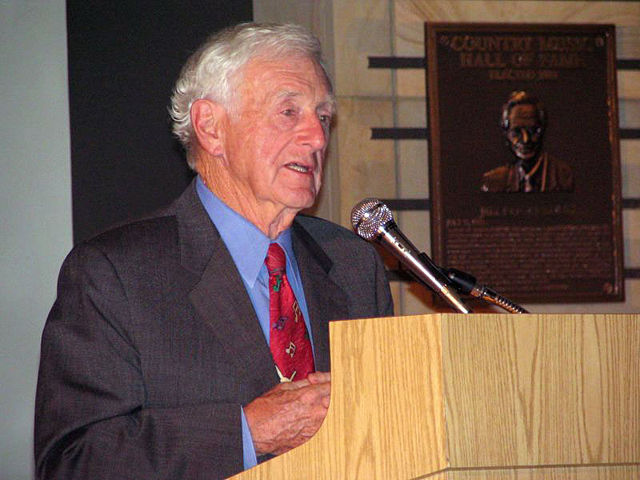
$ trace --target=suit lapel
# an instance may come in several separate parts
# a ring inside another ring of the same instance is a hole
[[[278,381],[271,355],[243,282],[228,251],[219,237],[211,258],[200,280],[190,294],[190,298],[199,315],[208,323],[226,350],[227,358],[240,369],[239,378],[251,381],[260,393],[267,387]]]
[[[229,361],[237,367],[239,379],[250,384],[255,395],[260,394],[278,382],[270,351],[266,343],[250,299],[231,256],[197,196],[194,185],[179,199],[176,209],[180,236],[181,262],[184,267],[199,277],[189,296],[198,316],[205,321],[220,340]]]
[[[293,246],[301,277],[310,318],[314,348],[316,355],[316,370],[321,371],[330,371],[328,321],[348,318],[349,313],[346,294],[329,276],[333,263],[320,246],[302,226],[297,221],[293,223],[292,232]]]

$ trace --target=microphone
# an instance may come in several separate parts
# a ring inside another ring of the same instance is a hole
[[[457,311],[461,313],[471,313],[470,309],[466,306],[455,292],[449,288],[449,280],[425,253],[421,254],[411,242],[401,232],[395,222],[392,214],[388,207],[378,199],[368,198],[363,200],[354,206],[351,213],[351,220],[353,228],[358,235],[369,241],[375,241],[383,245],[399,260],[421,281],[430,287],[443,298]]]

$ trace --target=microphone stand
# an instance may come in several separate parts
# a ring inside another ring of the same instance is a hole
[[[529,313],[526,309],[499,294],[490,288],[482,285],[478,286],[475,277],[465,272],[452,268],[446,269],[436,266],[449,281],[448,284],[461,294],[470,295],[496,305],[513,314],[520,314]],[[429,264],[435,265],[425,253],[421,252],[418,257]]]

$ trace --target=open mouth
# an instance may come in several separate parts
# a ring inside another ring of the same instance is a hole
[[[307,166],[301,165],[297,163],[288,163],[290,164],[286,164],[286,167],[297,172],[302,173],[309,173],[311,172],[311,168]]]

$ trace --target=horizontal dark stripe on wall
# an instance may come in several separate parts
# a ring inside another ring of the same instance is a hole
[[[616,62],[616,66],[618,70],[640,70],[640,59],[618,59]]]
[[[624,269],[623,277],[627,278],[631,278],[636,279],[640,278],[640,268],[626,268],[628,269]]]
[[[387,205],[391,210],[402,211],[425,211],[430,210],[431,204],[429,198],[420,198],[416,199],[380,199],[380,201]],[[622,198],[622,209],[640,209],[640,198]]]
[[[391,139],[395,140],[410,139],[428,140],[429,136],[427,128],[375,128],[371,128],[371,139],[376,140]]]
[[[422,69],[426,68],[426,58],[422,57],[406,57],[384,56],[369,56],[368,59],[369,63],[367,68],[376,69]],[[616,66],[618,70],[640,70],[640,59],[618,59],[616,62]]]
[[[625,209],[640,209],[640,198],[623,198],[622,201],[622,208]]]
[[[401,127],[391,128],[371,127],[371,140],[403,140],[410,139],[429,140],[429,132],[427,128],[407,128]],[[624,128],[619,130],[620,139],[640,139],[640,129],[626,129]]]
[[[621,139],[640,139],[640,129],[619,129],[620,140]]]
[[[383,69],[424,69],[426,66],[426,57],[399,57],[377,56],[368,56],[369,63],[368,68]]]

